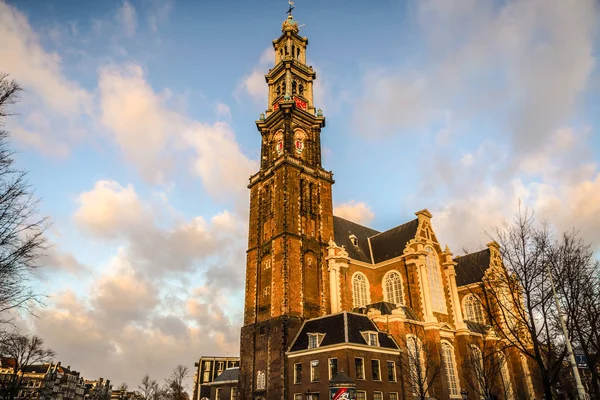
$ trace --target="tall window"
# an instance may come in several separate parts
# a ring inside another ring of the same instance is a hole
[[[298,363],[294,364],[294,383],[297,384],[301,383],[302,381],[302,365],[301,363]]]
[[[408,334],[407,339],[407,355],[409,363],[409,367],[410,381],[413,385],[413,394],[418,392],[417,382],[423,382],[426,377],[425,374],[425,363],[421,341],[416,337]]]
[[[444,313],[446,313],[446,306],[441,275],[437,257],[434,251],[431,247],[427,247],[426,250],[427,251],[426,262],[427,271],[429,287],[432,301],[432,305],[433,311]]]
[[[233,400],[237,400],[238,398],[238,388],[236,387],[232,387],[231,390],[230,399]]]
[[[354,359],[356,360],[355,361],[356,379],[364,380],[365,379],[364,366],[364,359],[362,358],[358,358],[358,357]]]
[[[384,281],[385,293],[386,297],[386,301],[399,305],[403,305],[403,294],[402,283],[401,278],[399,273],[395,271],[391,271],[385,276]]]
[[[257,374],[257,381],[256,388],[259,390],[264,390],[266,387],[266,376],[264,371],[258,371]]]
[[[367,399],[365,391],[357,391],[356,394],[356,399],[359,400],[365,400]]]
[[[480,301],[475,295],[469,294],[464,298],[463,302],[465,311],[465,315],[467,320],[479,323],[484,325],[484,319],[481,306]]]
[[[376,359],[372,359],[374,360],[371,360],[372,366],[372,379],[375,381],[380,381],[381,379],[380,365],[380,361]]]
[[[217,388],[216,390],[216,394],[215,398],[216,400],[220,400],[221,398],[221,388]]]
[[[381,392],[374,392],[373,395],[373,400],[383,400],[383,393]]]
[[[367,278],[361,273],[356,273],[353,277],[353,300],[355,308],[360,307],[366,306],[368,303],[368,298],[369,286]]]
[[[388,381],[391,382],[396,382],[396,371],[395,362],[393,361],[387,361],[387,365]]]
[[[392,392],[394,393],[390,393],[389,396],[390,400],[398,400],[398,393]]]
[[[205,361],[203,364],[203,377],[202,381],[205,383],[208,382],[210,382],[210,362]]]
[[[511,382],[510,375],[506,358],[503,353],[498,353],[498,362],[500,363],[502,380],[504,392],[506,395],[506,399],[512,399],[513,397],[512,383]]]
[[[450,397],[460,397],[460,394],[456,369],[454,353],[452,346],[447,342],[442,342],[442,353],[444,365],[446,371],[446,375],[449,391]]]
[[[484,374],[484,365],[481,351],[476,345],[471,345],[471,350],[470,354],[471,360],[470,359],[471,367],[474,371],[474,377],[477,382],[476,385],[478,385],[480,393],[483,393],[484,389],[483,384],[483,379],[485,379]]]
[[[334,378],[338,373],[338,359],[336,358],[333,358],[329,359],[329,378],[330,380]]]
[[[319,381],[319,361],[317,360],[313,361],[312,360],[310,364],[311,368],[310,370],[311,372],[311,382],[315,382]]]

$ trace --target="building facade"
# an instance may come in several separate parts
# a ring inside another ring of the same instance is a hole
[[[500,360],[495,386],[502,387],[497,396],[504,399],[527,399],[540,398],[531,377],[531,365],[514,350],[506,347],[485,319],[478,290],[483,280],[491,281],[497,268],[503,268],[496,244],[490,243],[487,249],[458,258],[439,241],[432,223],[432,215],[427,209],[416,212],[413,220],[383,232],[366,227],[333,215],[332,196],[333,174],[322,167],[320,136],[326,120],[314,103],[313,89],[316,73],[306,62],[307,38],[300,36],[298,24],[290,14],[283,23],[281,36],[272,42],[276,65],[265,74],[269,90],[267,111],[255,122],[261,136],[261,169],[250,178],[250,213],[246,274],[244,324],[241,332],[240,397],[246,399],[324,399],[329,397],[329,381],[341,370],[356,384],[356,398],[382,400],[424,396],[436,398],[479,398],[483,387],[480,364],[485,366],[485,346],[495,347],[494,360]]]
[[[195,363],[196,371],[194,377],[194,381],[193,400],[200,400],[206,398],[211,398],[211,383],[217,379],[222,373],[228,369],[239,367],[240,359],[239,357],[211,357],[203,356]]]

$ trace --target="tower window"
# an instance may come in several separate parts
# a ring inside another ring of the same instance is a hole
[[[294,80],[292,83],[292,94],[296,94],[297,84],[296,80],[295,82]]]
[[[297,48],[297,58],[299,61],[300,57],[300,48]]]
[[[304,86],[303,84],[299,84],[299,86],[298,91],[300,95],[303,95],[304,93]]]

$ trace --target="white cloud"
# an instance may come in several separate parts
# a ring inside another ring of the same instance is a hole
[[[268,47],[262,53],[258,62],[250,73],[242,78],[238,84],[234,93],[234,95],[239,101],[239,96],[246,95],[250,96],[257,104],[263,105],[267,105],[268,99],[268,86],[265,80],[265,73],[274,65],[275,55],[272,47]]]
[[[10,5],[0,1],[0,34],[2,41],[0,48],[0,58],[2,62],[2,72],[10,74],[10,78],[15,79],[26,90],[22,94],[23,102],[17,106],[20,115],[11,119],[9,128],[21,145],[34,148],[48,155],[63,157],[67,155],[71,145],[81,139],[83,131],[81,117],[91,115],[93,107],[91,94],[64,76],[62,69],[62,60],[58,54],[45,51],[41,45],[39,37],[31,28],[25,15]]]
[[[363,202],[359,202],[352,200],[335,206],[334,209],[334,215],[341,217],[346,219],[360,224],[367,225],[373,220],[375,214],[367,204]]]

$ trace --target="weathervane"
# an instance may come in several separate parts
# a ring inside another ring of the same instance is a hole
[[[287,12],[288,15],[291,15],[292,13],[293,8],[294,10],[294,1],[292,0],[288,0],[289,6],[289,10]]]

